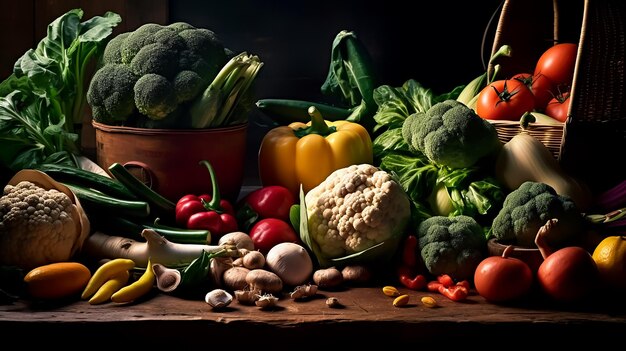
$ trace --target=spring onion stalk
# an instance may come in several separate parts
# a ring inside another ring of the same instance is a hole
[[[237,105],[245,93],[248,91],[260,69],[263,65],[258,56],[242,52],[234,57],[223,67],[215,78],[199,98],[195,100],[191,107],[190,111],[192,118],[192,128],[206,128],[217,127],[231,124],[230,118]]]

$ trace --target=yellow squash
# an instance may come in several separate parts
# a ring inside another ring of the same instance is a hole
[[[312,121],[308,123],[294,122],[287,126],[276,127],[268,132],[263,139],[259,151],[259,168],[260,178],[263,186],[278,185],[286,187],[297,197],[299,193],[299,188],[301,183],[305,193],[321,183],[329,175],[335,170],[355,164],[367,163],[371,164],[373,160],[372,142],[368,132],[364,127],[357,123],[346,121],[325,121],[319,112],[312,106],[309,111]]]

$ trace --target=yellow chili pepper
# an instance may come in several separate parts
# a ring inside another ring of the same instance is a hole
[[[360,124],[344,120],[335,122],[325,121],[319,111],[313,106],[308,110],[312,120],[307,124],[296,122],[270,130],[263,138],[259,152],[259,168],[260,178],[263,186],[274,185],[280,185],[286,187],[297,197],[301,183],[305,193],[321,183],[334,171],[354,164],[373,163],[372,141],[366,129]]]
[[[111,296],[126,285],[129,279],[130,274],[129,271],[121,271],[113,276],[103,284],[89,300],[89,304],[95,305],[110,301]]]
[[[139,278],[139,279],[130,284],[122,288],[111,295],[111,301],[118,303],[126,303],[134,301],[147,294],[151,291],[154,285],[156,278],[152,266],[150,259],[149,260],[145,271]]]

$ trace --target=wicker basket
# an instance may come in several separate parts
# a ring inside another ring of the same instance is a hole
[[[567,121],[562,125],[532,124],[529,131],[550,149],[568,173],[586,182],[594,192],[605,190],[626,178],[619,170],[622,166],[620,151],[626,150],[626,0],[504,0],[493,45],[494,51],[504,44],[511,45],[514,55],[500,62],[502,77],[509,77],[516,73],[533,71],[536,61],[547,48],[559,42],[569,42],[578,43],[578,50]],[[507,141],[521,129],[517,122],[505,122],[495,124],[501,139]]]
[[[526,129],[523,129],[518,121],[498,120],[490,120],[496,129],[499,139],[504,143],[505,143],[524,130],[529,134],[539,140],[548,148],[555,158],[559,159],[564,127],[564,124],[552,124],[530,123]]]

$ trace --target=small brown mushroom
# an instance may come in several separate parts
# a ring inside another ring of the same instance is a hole
[[[341,272],[345,283],[358,285],[359,284],[364,284],[370,281],[372,276],[370,269],[368,267],[360,265],[354,265],[352,266],[345,266]]]
[[[243,256],[242,261],[243,266],[251,270],[254,269],[264,268],[266,262],[265,257],[260,251],[250,251],[245,255]]]
[[[264,293],[268,293],[273,294],[282,292],[283,287],[283,283],[279,276],[272,272],[262,269],[253,269],[247,274],[245,279],[251,290],[258,290]]]
[[[222,277],[222,281],[225,289],[232,291],[238,290],[242,290],[247,287],[246,277],[250,270],[244,267],[232,267],[224,272]]]
[[[321,289],[331,289],[337,287],[343,283],[343,276],[341,272],[335,267],[329,267],[331,268],[319,269],[313,273],[313,280],[317,286]]]

